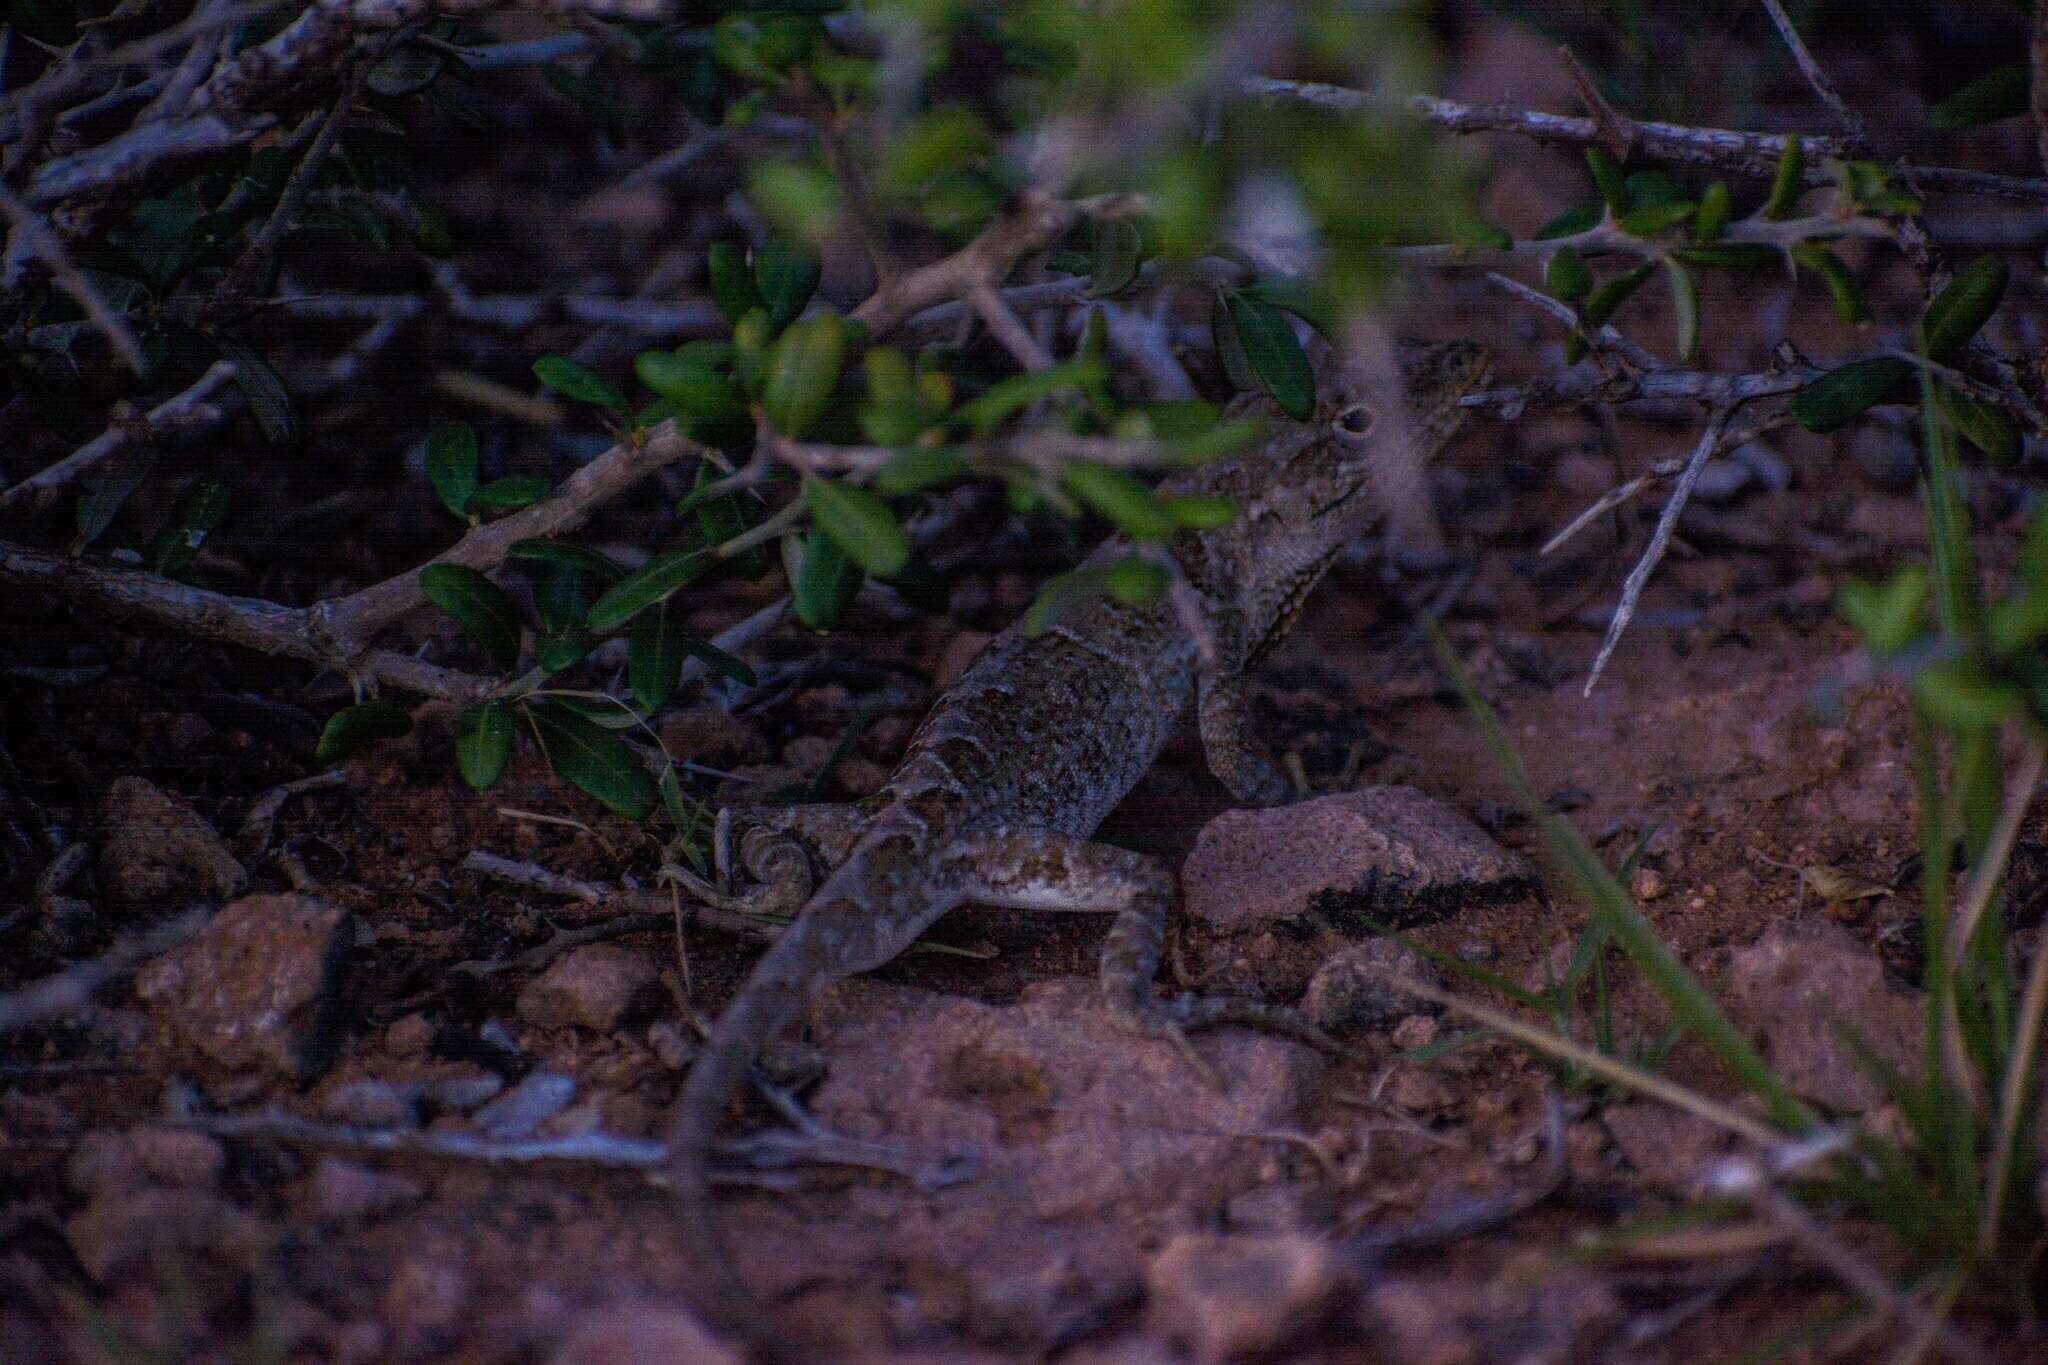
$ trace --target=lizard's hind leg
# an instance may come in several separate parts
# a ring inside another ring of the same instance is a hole
[[[1162,955],[1168,919],[1179,895],[1175,872],[1156,858],[1042,828],[991,831],[964,839],[958,853],[964,899],[1001,908],[1111,914],[1115,916],[1100,957],[1099,980],[1106,1009],[1119,1024],[1137,1033],[1174,1041],[1208,1082],[1215,1083],[1214,1072],[1188,1046],[1189,1033],[1218,1025],[1236,1024],[1287,1036],[1337,1056],[1365,1061],[1294,1008],[1246,997],[1190,995],[1160,997],[1153,982]]]

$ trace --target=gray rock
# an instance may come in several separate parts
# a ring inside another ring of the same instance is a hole
[[[1419,955],[1389,939],[1380,938],[1346,945],[1324,960],[1309,983],[1300,1006],[1310,1019],[1327,1030],[1380,1027],[1425,1006],[1387,981],[1390,974],[1437,985],[1439,976],[1435,968]]]
[[[1321,1323],[1327,1316],[1347,1278],[1341,1255],[1328,1239],[1298,1234],[1228,1236],[1181,1234],[1166,1245],[1147,1267],[1148,1319],[1153,1329],[1190,1351],[1198,1361],[1215,1362],[1272,1352]]]
[[[490,1136],[503,1139],[521,1138],[530,1134],[542,1123],[567,1107],[576,1093],[576,1083],[572,1077],[557,1071],[537,1069],[478,1110],[472,1117],[477,1127]]]

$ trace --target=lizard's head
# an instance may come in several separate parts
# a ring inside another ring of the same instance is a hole
[[[1241,515],[1233,523],[1182,542],[1181,561],[1199,590],[1234,607],[1251,633],[1254,657],[1285,634],[1306,595],[1333,559],[1383,512],[1385,500],[1413,490],[1414,476],[1464,422],[1463,398],[1487,384],[1492,372],[1486,349],[1472,342],[1403,342],[1395,346],[1405,411],[1387,413],[1368,386],[1327,356],[1317,358],[1318,406],[1309,422],[1289,422],[1272,412],[1267,441],[1255,450],[1212,468],[1209,487],[1238,501]]]

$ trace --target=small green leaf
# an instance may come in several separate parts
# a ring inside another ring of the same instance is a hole
[[[597,636],[586,630],[571,630],[564,632],[544,631],[536,635],[534,642],[535,661],[544,673],[553,674],[573,667],[586,658],[597,643]]]
[[[1689,201],[1652,203],[1632,210],[1618,221],[1622,230],[1632,235],[1647,237],[1664,231],[1694,216],[1698,211],[1698,204]]]
[[[1219,294],[1211,316],[1212,336],[1215,353],[1234,392],[1247,392],[1258,388],[1258,377],[1252,369],[1225,299]]]
[[[1584,256],[1572,247],[1564,246],[1554,251],[1545,269],[1545,283],[1555,297],[1574,304],[1585,298],[1594,288],[1594,277]]]
[[[1048,579],[1022,620],[1022,627],[1027,637],[1037,637],[1071,610],[1103,594],[1107,588],[1107,570],[1103,568],[1087,568],[1083,567]]]
[[[909,558],[909,542],[893,514],[881,499],[863,488],[839,480],[805,478],[802,497],[816,527],[834,541],[870,575],[885,579],[902,570]]]
[[[664,351],[646,351],[635,357],[635,374],[647,388],[673,404],[679,414],[709,421],[725,421],[745,417],[747,410],[745,398],[728,377]]]
[[[840,187],[827,168],[810,161],[781,160],[757,162],[749,169],[747,194],[766,220],[781,231],[811,243],[822,242],[841,213]],[[923,204],[928,210],[933,200],[928,193]]]
[[[494,700],[466,707],[456,717],[454,724],[454,748],[458,770],[466,783],[475,791],[487,790],[497,782],[507,764],[513,743],[515,725],[511,704],[502,700]]]
[[[552,566],[590,577],[606,583],[615,583],[625,576],[625,571],[605,555],[572,542],[542,538],[528,538],[515,542],[508,550],[508,558],[515,561]]]
[[[707,462],[699,465],[694,492],[677,507],[679,516],[687,505],[694,510],[699,531],[706,547],[720,546],[744,533],[754,524],[749,514],[750,502],[737,492],[710,498],[700,497],[704,490],[720,480],[719,472]],[[753,545],[728,561],[740,576],[754,580],[768,571],[766,547]]]
[[[1145,483],[1126,471],[1084,461],[1073,461],[1060,473],[1062,486],[1124,532],[1140,540],[1161,541],[1168,539],[1177,527],[1174,517]]]
[[[1109,566],[1105,579],[1105,586],[1112,597],[1128,605],[1142,606],[1154,604],[1163,596],[1170,582],[1170,575],[1164,567],[1147,558],[1132,554]]]
[[[700,660],[709,669],[748,687],[758,686],[758,675],[745,661],[719,648],[710,642],[686,634],[681,637],[681,644],[685,653]]]
[[[1896,188],[1890,171],[1875,162],[1857,160],[1845,163],[1842,169],[1846,187],[1857,204],[1872,212],[1900,215],[1918,212],[1922,206],[1916,198]]]
[[[711,244],[707,255],[708,281],[716,306],[729,325],[736,325],[742,317],[755,309],[765,309],[765,304],[752,272],[747,266],[745,250],[736,243],[722,241]]]
[[[2024,438],[2017,421],[2005,408],[1945,387],[1937,390],[1943,407],[1961,435],[1999,467],[2010,468],[2018,463],[2023,453]]]
[[[229,492],[225,483],[209,475],[194,480],[182,490],[166,523],[152,540],[151,561],[156,572],[175,577],[188,568],[225,515],[229,505]]]
[[[989,147],[992,138],[982,118],[965,103],[949,103],[912,118],[889,138],[878,180],[892,194],[910,196],[940,174],[972,163]]]
[[[1452,221],[1449,230],[1450,241],[1460,254],[1483,250],[1508,251],[1514,247],[1513,236],[1505,229],[1489,221],[1462,215]]]
[[[782,235],[772,235],[756,250],[754,272],[763,304],[768,309],[771,326],[779,331],[799,316],[813,295],[821,277],[821,265],[818,256],[806,246]]]
[[[410,714],[396,704],[379,699],[355,704],[336,713],[327,720],[316,746],[314,760],[317,766],[327,767],[379,740],[400,737],[410,732],[413,724]]]
[[[1675,347],[1680,362],[1690,363],[1697,352],[1699,326],[1699,305],[1696,285],[1689,271],[1675,259],[1666,259],[1665,263],[1674,316]]]
[[[684,656],[680,621],[672,603],[662,603],[647,609],[634,618],[628,649],[628,682],[633,696],[644,711],[653,712],[666,703],[676,688]]]
[[[1164,504],[1168,513],[1179,527],[1200,531],[1219,528],[1235,520],[1239,510],[1235,501],[1227,497],[1216,495],[1188,495],[1165,499]]]
[[[880,493],[892,496],[906,494],[969,477],[973,468],[957,448],[916,446],[901,451],[876,473],[873,486]]]
[[[466,517],[470,499],[479,486],[479,455],[476,434],[468,423],[452,422],[437,426],[429,436],[425,454],[425,473],[438,498],[446,509],[457,517]]]
[[[615,387],[578,362],[560,354],[549,354],[533,362],[533,373],[546,386],[573,400],[624,412],[629,407],[622,393]]]
[[[371,67],[364,82],[371,91],[387,97],[396,97],[413,93],[431,84],[441,72],[446,60],[441,54],[426,49],[408,46],[398,48]]]
[[[1101,386],[1107,380],[1107,369],[1101,363],[1083,360],[1065,362],[1037,372],[1017,375],[997,383],[957,411],[977,436],[988,436],[1010,416],[1036,402],[1072,390],[1087,390]]]
[[[613,630],[649,606],[697,579],[709,568],[712,562],[704,549],[678,547],[654,556],[647,563],[612,586],[591,606],[587,619],[588,628],[601,634]]]
[[[288,445],[297,439],[298,419],[287,388],[275,369],[256,351],[239,345],[221,344],[222,355],[233,362],[235,382],[247,401],[265,438],[273,445]]]
[[[792,599],[799,620],[816,631],[828,631],[837,625],[859,590],[865,574],[830,537],[816,533],[808,537],[786,536],[783,542],[785,564],[792,586]]]
[[[1781,248],[1765,243],[1716,242],[1678,247],[1671,253],[1678,259],[1688,264],[1698,266],[1773,270],[1778,269],[1783,259]]]
[[[1786,138],[1774,176],[1773,186],[1763,214],[1768,220],[1781,220],[1790,215],[1805,188],[1805,160],[1802,140],[1795,134]]]
[[[1875,654],[1885,656],[1897,653],[1917,637],[1925,619],[1928,596],[1928,575],[1923,565],[1903,565],[1883,584],[1854,579],[1842,584],[1837,595],[1837,608]]]
[[[1619,307],[1647,280],[1655,267],[1652,262],[1646,262],[1598,286],[1581,307],[1581,317],[1588,328],[1597,328],[1605,324]]]
[[[807,60],[824,31],[818,19],[810,15],[774,12],[730,15],[714,25],[710,50],[716,62],[743,78],[770,85],[779,83],[788,69]]]
[[[1916,670],[1912,680],[1916,695],[1940,723],[1963,729],[1987,729],[1997,726],[2014,712],[2022,700],[2014,690],[1987,677],[1975,663],[1966,659],[1955,659]]]
[[[1533,240],[1543,241],[1582,234],[1598,226],[1603,215],[1604,205],[1600,203],[1591,203],[1567,209],[1537,229],[1533,236]]]
[[[2029,61],[2019,61],[1995,68],[1976,77],[1930,107],[1927,119],[1931,127],[1945,129],[1967,127],[2028,114],[2031,88],[2031,71]]]
[[[823,412],[839,379],[843,348],[840,319],[827,313],[791,325],[775,346],[763,394],[764,409],[771,424],[786,437],[801,438]]]
[[[1977,258],[1955,276],[1928,306],[1922,321],[1923,346],[1929,358],[1944,364],[1962,351],[1999,306],[2010,277],[2005,262],[1986,256]]]
[[[1135,277],[1139,266],[1142,241],[1137,225],[1127,220],[1097,221],[1093,228],[1093,247],[1089,293],[1097,297],[1114,295],[1126,288]]]
[[[644,820],[658,804],[657,783],[627,744],[575,710],[548,699],[532,703],[527,711],[534,721],[543,749],[555,771],[617,814],[634,821]]]
[[[1609,153],[1598,147],[1587,147],[1585,157],[1597,190],[1608,211],[1618,220],[1630,210],[1629,194],[1625,177],[1620,166]]]
[[[1791,245],[1789,251],[1794,260],[1819,274],[1822,278],[1838,317],[1843,321],[1853,323],[1868,322],[1872,316],[1869,305],[1860,286],[1844,262],[1829,249],[1814,243],[1803,242]]]
[[[1865,410],[1879,403],[1899,400],[1901,386],[1914,375],[1914,366],[1903,359],[1882,357],[1854,362],[1821,375],[1794,396],[1787,409],[1794,420],[1810,431],[1822,433],[1834,431]]]
[[[1702,194],[1699,209],[1693,223],[1693,238],[1696,243],[1711,243],[1716,241],[1725,229],[1731,210],[1730,194],[1726,182],[1717,180],[1711,183]]]
[[[509,669],[518,661],[520,620],[511,598],[475,568],[450,563],[434,563],[420,569],[418,580],[422,593],[448,616],[483,649],[497,667]]]
[[[1228,295],[1228,306],[1246,357],[1261,384],[1287,414],[1297,420],[1307,420],[1315,409],[1315,388],[1313,368],[1290,323],[1278,309],[1241,291]]]
[[[513,510],[532,505],[547,497],[551,489],[551,483],[545,476],[533,473],[507,475],[477,488],[470,497],[467,508],[470,513]]]

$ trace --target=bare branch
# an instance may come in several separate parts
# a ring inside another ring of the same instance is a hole
[[[0,1034],[18,1031],[61,1016],[86,1005],[99,988],[132,974],[150,959],[192,938],[211,918],[211,910],[193,910],[123,942],[98,957],[73,966],[0,997]]]
[[[1253,76],[1240,79],[1237,88],[1245,97],[1300,102],[1342,113],[1369,107],[1406,109],[1433,125],[1457,135],[1497,132],[1526,137],[1539,142],[1580,146],[1603,145],[1603,134],[1595,120],[1505,107],[1485,108],[1423,94],[1396,101],[1340,86]],[[1771,177],[1789,137],[1782,135],[1690,126],[1654,121],[1635,121],[1636,149],[1659,159],[1763,178]],[[2022,178],[1959,168],[1914,166],[1910,174],[1921,189],[2048,204],[2048,178]],[[1814,161],[1805,175],[1812,188],[1833,183],[1823,160],[1853,155],[1839,138],[1811,134],[1800,139]]]
[[[984,280],[973,283],[968,289],[967,300],[973,310],[1025,371],[1037,373],[1053,368],[1056,361],[1004,301],[999,292]]]
[[[1626,580],[1612,622],[1591,669],[1582,694],[1590,695],[1635,611],[1642,590],[1668,547],[1680,516],[1708,460],[1716,448],[1732,410],[1724,407],[1714,411],[1659,519],[1648,546]]]
[[[130,446],[171,430],[219,419],[219,410],[207,406],[207,400],[233,376],[235,368],[232,361],[219,360],[183,391],[156,406],[138,420],[116,420],[105,431],[63,459],[0,493],[0,508],[32,498],[45,505],[97,465]]]
[[[74,300],[122,358],[132,373],[141,374],[146,364],[139,344],[123,315],[114,310],[74,264],[65,249],[40,216],[8,187],[0,184],[0,208],[14,225],[14,233],[29,253],[42,260],[57,287]],[[10,268],[14,253],[8,250]]]

